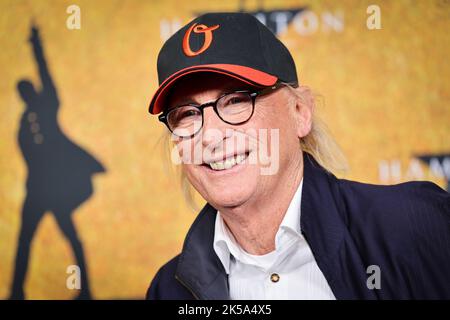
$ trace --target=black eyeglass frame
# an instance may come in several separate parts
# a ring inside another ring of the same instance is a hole
[[[272,86],[263,88],[262,90],[256,91],[245,90],[241,90],[225,93],[220,96],[214,101],[207,102],[200,105],[192,103],[183,104],[164,111],[163,113],[158,116],[159,121],[165,124],[169,130],[171,132],[176,135],[170,127],[168,123],[168,115],[175,110],[182,107],[189,106],[194,107],[200,111],[202,117],[202,121],[201,125],[198,130],[194,133],[188,136],[178,136],[181,138],[191,138],[199,132],[203,126],[204,120],[204,108],[212,106],[214,111],[219,118],[224,122],[228,124],[235,125],[240,125],[245,123],[251,119],[253,115],[255,107],[255,102],[257,97],[267,94],[279,88],[284,85],[289,85],[281,82],[278,82]],[[252,110],[249,116],[246,120],[236,123],[234,123],[224,120],[219,113],[217,108],[217,104],[219,100],[228,95],[237,93],[246,93],[250,96],[252,103]],[[298,84],[292,84],[295,88]]]

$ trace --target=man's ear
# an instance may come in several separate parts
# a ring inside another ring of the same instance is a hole
[[[314,97],[312,92],[310,88],[305,86],[301,86],[292,89],[296,91],[295,93],[296,103],[294,111],[297,122],[297,134],[300,139],[308,135],[312,128],[312,122],[315,104]]]

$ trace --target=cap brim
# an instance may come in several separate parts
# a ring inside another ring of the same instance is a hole
[[[277,77],[261,71],[248,67],[229,64],[210,64],[206,65],[201,65],[189,67],[181,70],[168,77],[159,87],[153,97],[150,103],[149,110],[150,114],[157,114],[163,111],[164,107],[164,102],[169,90],[176,81],[185,75],[198,72],[210,72],[222,74],[235,78],[248,84],[254,86],[271,86],[275,84],[278,79]]]

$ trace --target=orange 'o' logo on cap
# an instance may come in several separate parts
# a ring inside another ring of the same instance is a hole
[[[183,43],[182,45],[183,51],[188,57],[196,56],[202,53],[208,49],[212,42],[213,36],[211,32],[219,28],[219,25],[215,25],[211,27],[207,27],[206,25],[194,23],[187,31],[183,39]],[[190,35],[192,31],[197,34],[202,33],[204,34],[204,42],[202,47],[197,51],[192,51],[190,47],[189,42]]]

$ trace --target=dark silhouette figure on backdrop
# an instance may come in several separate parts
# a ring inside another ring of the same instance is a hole
[[[20,80],[17,85],[18,92],[25,103],[26,107],[21,119],[18,137],[20,147],[27,166],[28,172],[26,184],[26,197],[23,204],[22,217],[15,263],[15,269],[11,292],[11,299],[25,299],[23,287],[28,266],[30,249],[33,237],[40,221],[46,212],[52,212],[62,232],[69,241],[81,273],[81,289],[77,298],[82,299],[91,299],[86,263],[82,243],[79,238],[72,217],[73,211],[93,194],[92,177],[95,173],[105,172],[102,164],[66,136],[58,124],[57,112],[60,104],[55,86],[49,73],[38,30],[33,25],[30,40],[38,68],[42,86],[41,90],[37,90],[35,86],[28,80]],[[65,284],[68,274],[61,274],[61,281]]]

